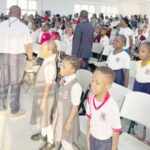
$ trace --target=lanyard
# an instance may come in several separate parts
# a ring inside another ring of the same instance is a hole
[[[12,21],[11,22],[9,18],[9,28],[10,28],[12,24],[16,22],[18,19],[17,17],[16,19],[15,19]]]

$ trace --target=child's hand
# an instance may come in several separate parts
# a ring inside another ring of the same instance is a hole
[[[70,132],[72,127],[71,122],[67,121],[65,125],[65,130],[66,132]]]
[[[32,69],[34,64],[34,63],[33,59],[32,61],[28,61],[27,63],[27,67],[28,69]]]
[[[41,100],[40,109],[42,111],[46,110],[45,109],[46,103]]]
[[[88,141],[87,146],[87,150],[90,150],[90,145]]]

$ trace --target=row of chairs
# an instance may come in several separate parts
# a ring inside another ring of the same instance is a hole
[[[150,115],[150,108],[149,110],[150,102],[150,95],[144,93],[138,92],[134,92],[127,88],[119,85],[115,83],[114,82],[110,90],[110,93],[114,100],[116,100],[117,103],[120,109],[120,116],[127,119],[132,120],[134,121],[142,124],[148,128],[150,128],[150,119],[148,119]],[[123,132],[120,136],[119,140],[118,149],[119,150],[150,150],[150,147],[138,140],[133,136],[127,133]],[[89,71],[80,69],[77,73],[77,76],[81,85],[83,89],[84,95],[89,90],[89,86],[92,79],[92,73]],[[83,134],[86,135],[87,128],[86,130],[87,123],[87,119],[86,116],[80,116],[80,129]],[[85,96],[84,99],[81,100],[81,104],[85,104],[84,103]],[[83,75],[84,73],[84,77]]]

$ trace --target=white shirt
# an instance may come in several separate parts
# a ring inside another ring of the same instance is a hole
[[[25,53],[25,49],[24,45],[31,43],[32,43],[32,40],[29,29],[26,25],[21,22],[20,21],[19,19],[14,17],[10,17],[10,19],[5,21],[1,23],[0,24],[0,53],[16,54]]]
[[[130,56],[126,53],[128,52],[122,51],[121,52],[117,54],[113,54],[113,53],[112,51],[108,57],[107,61],[108,67],[109,67],[113,70],[126,69],[130,69]]]
[[[37,29],[36,31],[33,31],[31,32],[31,36],[33,43],[34,44],[38,42],[39,33]]]
[[[64,50],[62,50],[66,53],[64,54],[71,56],[72,52],[72,45],[73,35],[69,37],[68,38],[66,34],[64,37],[64,41],[63,39],[62,43]]]
[[[100,43],[103,47],[104,48],[109,45],[109,40],[108,36],[103,36],[102,38],[101,36]]]
[[[71,92],[71,101],[73,105],[79,105],[80,104],[80,100],[82,92],[82,89],[80,84],[79,83],[75,83],[72,87]],[[64,85],[68,84],[70,82],[74,79],[76,78],[76,74],[75,74],[68,76],[64,77],[65,82],[66,81]]]
[[[124,49],[128,49],[130,46],[130,42],[129,37],[133,35],[132,30],[128,27],[126,28],[121,28],[119,32],[120,35],[124,35],[125,36],[127,41],[126,42],[126,47],[125,45]]]
[[[109,138],[113,136],[113,131],[117,132],[121,132],[121,125],[120,120],[119,109],[115,101],[110,97],[109,93],[107,93],[104,99],[100,102],[96,100],[95,96],[91,93],[88,98],[87,107],[87,116],[90,120],[90,134],[97,139],[102,140],[110,139]]]
[[[55,81],[57,72],[56,61],[56,54],[53,55],[47,58],[45,58],[43,63],[42,66],[44,66],[44,75],[45,83],[48,84],[53,84]]]
[[[144,35],[147,40],[149,36],[149,32],[145,32],[145,34],[143,31],[143,37]]]
[[[57,46],[57,51],[61,51],[61,45],[60,40],[55,40],[55,42]]]
[[[138,61],[137,64],[137,70],[136,77],[136,81],[142,83],[150,83],[150,61],[149,64],[148,63],[145,67],[141,67],[141,62],[143,61]]]

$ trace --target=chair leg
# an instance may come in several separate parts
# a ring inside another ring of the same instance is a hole
[[[131,133],[131,129],[133,129],[135,124],[135,121],[131,121],[130,124],[128,131],[129,135]]]
[[[79,112],[82,107],[82,112],[78,114],[81,115],[85,115],[86,114],[86,110],[84,104],[84,102],[88,94],[89,90],[90,89],[88,89],[85,94],[82,95],[80,104],[78,110]]]

